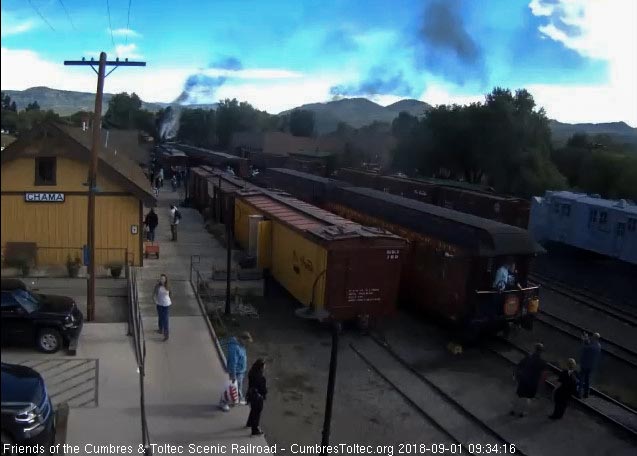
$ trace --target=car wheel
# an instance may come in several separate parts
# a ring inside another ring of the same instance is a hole
[[[9,449],[9,451],[5,451],[5,445],[13,445],[14,443],[13,439],[8,435],[4,432],[2,432],[1,435],[1,449],[0,447],[1,454],[0,452],[1,456],[13,454],[12,453]]]
[[[38,333],[37,344],[38,349],[46,353],[52,353],[57,352],[61,348],[62,342],[62,338],[60,334],[56,329],[50,328],[44,328]]]

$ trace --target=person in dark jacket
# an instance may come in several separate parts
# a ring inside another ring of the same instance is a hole
[[[574,359],[570,358],[567,362],[567,368],[562,371],[559,376],[559,385],[554,392],[554,402],[555,404],[553,413],[548,417],[552,419],[561,419],[564,414],[572,395],[576,394],[577,388],[577,379],[575,370],[577,366]]]
[[[516,392],[516,397],[514,401],[512,410],[510,414],[522,417],[527,413],[531,400],[536,396],[539,385],[543,377],[543,374],[546,369],[546,363],[542,358],[542,353],[545,347],[540,343],[536,343],[534,352],[526,357],[518,364],[515,376],[518,386]]]
[[[246,426],[251,428],[253,435],[261,435],[264,433],[260,428],[260,418],[267,392],[266,380],[264,375],[265,367],[265,363],[263,359],[257,359],[251,368],[248,375],[248,390],[247,397],[250,408],[250,412]]]
[[[592,374],[597,368],[601,354],[600,333],[594,333],[590,338],[587,333],[583,335],[583,345],[580,354],[580,366],[578,396],[585,398],[589,398],[590,380]]]
[[[158,217],[153,208],[151,208],[149,213],[145,217],[144,223],[148,228],[148,240],[152,242],[155,240],[155,230],[158,225]]]

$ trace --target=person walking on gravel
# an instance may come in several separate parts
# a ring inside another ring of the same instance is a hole
[[[545,349],[542,343],[536,343],[534,352],[526,357],[518,364],[515,376],[518,385],[512,409],[510,415],[522,417],[527,413],[532,399],[536,396],[539,385],[542,380],[546,367],[547,363],[542,357],[542,353]]]
[[[591,376],[596,369],[598,365],[601,354],[600,333],[594,333],[590,338],[588,334],[584,333],[582,337],[583,344],[580,353],[580,365],[579,380],[578,395],[583,398],[588,398],[589,394]]]
[[[171,293],[166,275],[162,274],[159,281],[154,288],[153,296],[153,300],[156,304],[158,316],[158,328],[157,332],[164,335],[163,341],[167,341],[169,337],[169,309],[172,303],[171,298]]]
[[[554,412],[548,418],[555,420],[562,418],[569,403],[572,395],[576,394],[577,390],[576,363],[574,359],[569,358],[567,362],[567,368],[562,371],[559,376],[559,386],[555,389],[553,397],[554,401]]]

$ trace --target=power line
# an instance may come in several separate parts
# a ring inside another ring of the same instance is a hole
[[[63,8],[66,14],[66,15],[70,22],[74,30],[77,31],[76,27],[75,27],[69,12],[63,2],[63,0],[59,0],[59,2]]]
[[[31,0],[28,0],[30,5],[48,26],[54,31],[56,31],[54,27],[53,27],[39,10],[32,2]]]
[[[125,44],[127,44],[128,40],[128,36],[130,32],[129,23],[130,25],[130,13],[132,0],[129,0],[128,12],[127,17],[127,23],[126,28],[127,32],[126,33],[126,37]]]
[[[113,44],[113,48],[115,48],[115,44],[113,36],[113,32],[111,22],[111,18],[109,2],[110,1],[106,0],[108,14],[109,24],[109,28],[111,36],[112,44]]]

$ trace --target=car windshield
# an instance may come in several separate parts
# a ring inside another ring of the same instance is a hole
[[[14,296],[16,299],[27,312],[31,313],[35,311],[39,308],[39,302],[37,298],[28,291],[19,289],[14,292]]]

